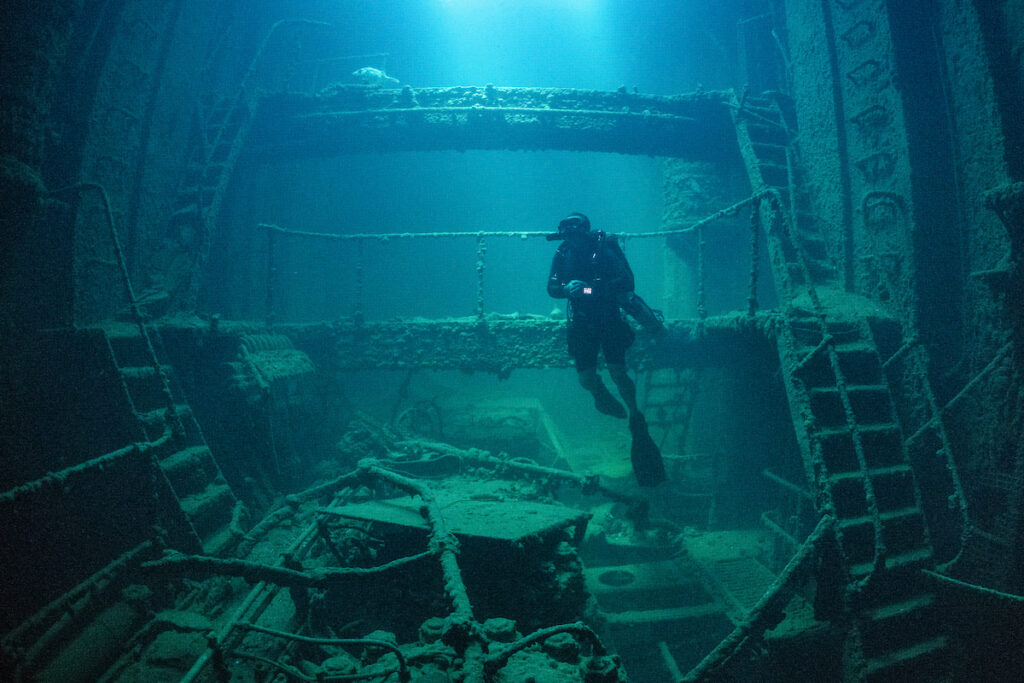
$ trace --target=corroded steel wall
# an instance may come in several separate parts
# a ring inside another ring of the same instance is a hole
[[[906,323],[913,319],[914,284],[912,237],[914,228],[908,143],[901,96],[894,77],[894,55],[887,8],[884,0],[827,0],[821,3],[786,3],[792,44],[795,91],[801,127],[801,150],[820,187],[827,192],[818,193],[823,215],[835,226],[828,241],[841,247],[834,252],[844,254],[848,287],[861,294],[893,305]]]

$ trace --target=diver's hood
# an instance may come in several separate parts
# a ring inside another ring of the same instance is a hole
[[[590,220],[584,214],[578,213],[572,213],[561,221],[558,226],[558,232],[547,235],[546,238],[549,241],[566,240],[570,235],[584,235],[590,233]]]

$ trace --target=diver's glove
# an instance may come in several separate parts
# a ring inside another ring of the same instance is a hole
[[[578,298],[592,294],[592,288],[589,283],[579,280],[572,280],[565,285],[566,292],[570,298]]]

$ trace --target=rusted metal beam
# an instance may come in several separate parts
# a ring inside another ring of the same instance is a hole
[[[703,92],[672,96],[646,95],[619,90],[612,92],[549,88],[471,87],[387,89],[338,85],[313,95],[302,93],[272,93],[260,97],[247,149],[262,161],[368,152],[486,149],[592,151],[655,156],[722,159],[725,150],[736,148],[735,133],[728,108],[729,92]]]

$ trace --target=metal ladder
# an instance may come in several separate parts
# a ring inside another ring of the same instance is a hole
[[[216,220],[235,166],[242,151],[252,118],[248,103],[240,98],[236,100],[223,99],[206,108],[200,107],[196,114],[196,140],[191,151],[185,175],[178,189],[169,227],[171,234],[184,234],[191,231],[202,238],[204,251],[209,246],[206,242],[212,229],[211,222]]]
[[[948,676],[948,642],[942,631],[935,596],[924,584],[919,570],[935,564],[918,486],[895,411],[893,399],[867,318],[856,314],[844,319],[839,310],[825,309],[818,295],[818,288],[838,288],[840,279],[798,188],[800,171],[793,151],[792,134],[778,103],[748,97],[734,108],[734,121],[741,153],[755,193],[766,193],[761,215],[768,218],[767,242],[777,289],[787,309],[779,334],[778,348],[784,383],[808,479],[816,486],[819,511],[834,515],[843,576],[831,578],[849,582],[843,598],[847,624],[844,679],[854,681],[943,680]],[[797,296],[808,304],[796,306]]]
[[[648,425],[661,433],[658,446],[662,449],[670,438],[681,447],[685,442],[693,406],[695,381],[694,374],[697,370],[675,367],[652,367],[641,375],[641,389],[640,408],[646,418]]]
[[[828,321],[823,331],[815,320],[789,317],[780,347],[790,405],[802,407],[795,425],[809,447],[809,469],[820,495],[819,507],[829,508],[836,519],[837,540],[847,578],[855,593],[848,608],[852,619],[849,645],[864,655],[850,660],[863,662],[863,671],[847,672],[850,680],[888,681],[903,678],[912,672],[916,680],[941,680],[944,675],[947,643],[936,608],[935,596],[918,571],[935,563],[919,490],[873,338],[866,320]]]
[[[157,458],[157,464],[182,513],[195,545],[192,549],[213,555],[225,553],[236,540],[232,531],[232,522],[239,509],[240,503],[220,470],[189,404],[174,381],[174,368],[153,348],[153,354],[145,347],[150,343],[151,333],[144,337],[136,325],[110,324],[102,328],[106,349],[115,368],[129,414],[129,427],[140,441],[154,441],[169,425],[174,435],[174,447]],[[153,356],[159,359],[157,366],[150,360]]]

